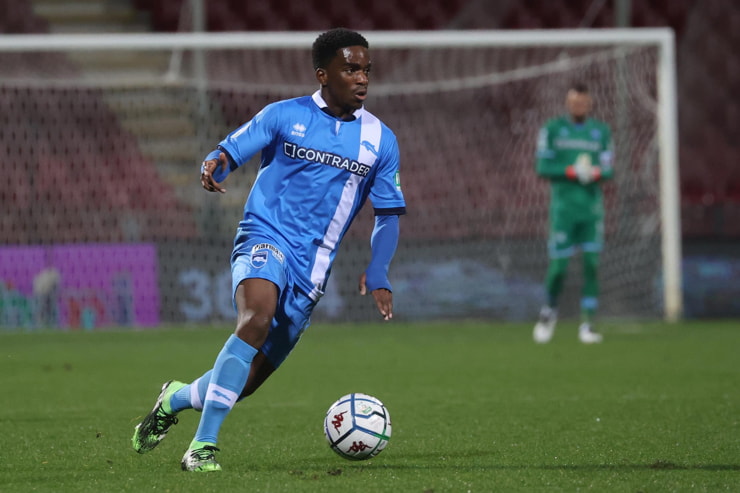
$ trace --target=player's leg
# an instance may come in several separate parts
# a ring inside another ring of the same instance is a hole
[[[598,296],[599,292],[598,275],[598,268],[600,256],[599,252],[583,251],[583,269],[584,281],[582,289],[581,304],[581,311],[582,321],[591,323],[598,308]]]
[[[191,408],[200,411],[202,410],[211,376],[212,370],[210,370],[201,377],[190,384],[186,385],[172,395],[169,405],[173,412],[178,412],[182,410]],[[240,400],[254,393],[269,377],[277,368],[265,355],[264,343],[262,348],[255,356],[250,367],[250,372],[245,385],[238,400]],[[272,347],[272,343],[265,341],[268,345],[268,349]]]
[[[169,402],[165,401],[172,413],[177,413],[186,409],[193,409],[197,411],[202,411],[207,389],[212,373],[212,369],[206,372],[206,373],[189,384],[186,384],[170,395]]]
[[[294,287],[291,282],[287,282],[281,292],[276,311],[271,321],[268,336],[261,345],[259,352],[255,355],[251,365],[249,374],[237,402],[255,392],[282,363],[293,349],[310,322],[310,316],[316,302]],[[215,441],[211,442],[191,444],[190,448],[183,459],[183,468],[190,470],[219,470],[220,468],[215,460]],[[210,469],[204,467],[215,467]]]
[[[593,320],[598,307],[599,286],[598,281],[598,270],[600,255],[603,245],[603,221],[599,219],[585,224],[582,246],[583,273],[584,279],[580,303],[582,323],[579,328],[579,339],[584,343],[599,343],[603,339],[601,335],[593,331]]]
[[[558,302],[563,289],[564,283],[567,275],[567,271],[570,259],[570,256],[550,258],[545,281],[545,285],[547,297],[547,306],[557,311]]]
[[[202,410],[212,370],[209,370],[207,373],[190,384],[186,385],[171,395],[169,405],[172,413],[177,413],[186,409]],[[260,387],[275,370],[275,368],[270,361],[266,359],[264,354],[261,350],[253,359],[250,369],[250,373],[244,388],[240,395],[240,400],[250,395]]]
[[[213,471],[220,470],[220,466],[215,459],[216,444],[222,423],[237,401],[247,383],[252,364],[268,334],[278,301],[278,286],[271,281],[259,278],[247,278],[238,284],[234,297],[238,313],[236,329],[226,342],[216,359],[206,393],[200,422],[194,437],[182,461],[182,469],[192,471]]]
[[[268,337],[263,344],[253,363],[253,370],[240,396],[240,400],[254,393],[284,361],[293,350],[310,323],[310,317],[317,302],[296,288],[289,280],[282,292]]]
[[[164,384],[154,408],[140,424],[136,426],[132,442],[135,450],[140,453],[145,453],[156,447],[166,435],[172,425],[177,424],[177,413],[187,409],[193,409],[197,411],[202,411],[209,383],[211,378],[212,370],[209,371],[189,384],[176,381],[169,381]],[[240,399],[252,394],[276,369],[265,357],[263,353],[259,352],[252,362],[250,373]]]
[[[541,308],[538,321],[535,326],[533,333],[533,339],[539,343],[546,343],[550,341],[553,335],[557,321],[557,315],[558,301],[562,292],[567,273],[569,261],[574,251],[572,240],[572,232],[574,225],[567,216],[552,216],[548,244],[548,252],[549,262],[545,282],[545,288],[547,299],[546,304]]]
[[[296,289],[289,283],[283,290],[268,338],[263,344],[252,365],[252,370],[239,399],[239,401],[253,394],[283,362],[294,348],[303,333],[310,323],[310,316],[317,303]]]
[[[262,239],[239,236],[232,255],[232,286],[233,300],[237,313],[237,321],[235,331],[227,340],[215,361],[203,404],[203,411],[194,437],[181,462],[182,470],[195,471],[214,471],[222,469],[215,459],[216,444],[222,423],[237,401],[247,383],[253,362],[269,333],[277,307],[280,294],[286,285],[287,279],[285,256],[277,247]]]
[[[533,339],[538,343],[546,343],[551,340],[556,326],[558,313],[557,309],[558,301],[566,275],[569,260],[568,256],[563,258],[551,258],[549,262],[545,283],[547,298],[546,304],[541,307],[538,320],[534,328],[533,335]]]

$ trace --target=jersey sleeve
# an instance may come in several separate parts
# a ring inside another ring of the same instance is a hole
[[[602,134],[603,135],[602,146],[602,150],[599,155],[599,165],[601,173],[601,179],[604,180],[613,178],[614,169],[613,164],[614,151],[613,146],[613,141],[610,128],[605,124]]]
[[[549,122],[541,128],[538,135],[536,153],[536,171],[539,176],[552,180],[562,179],[566,180],[566,168],[573,163],[559,162],[557,159],[557,154],[553,145],[553,140],[555,133],[555,122]]]
[[[276,132],[278,113],[275,103],[267,106],[257,114],[250,120],[235,130],[219,143],[219,149],[223,150],[229,156],[233,167],[238,167],[249,161],[255,154],[263,149],[271,143]]]
[[[376,215],[402,215],[406,213],[406,203],[401,189],[400,178],[400,154],[397,141],[394,135],[389,132],[389,136],[387,144],[381,146],[381,151],[377,165],[378,169],[373,182],[370,192],[370,199],[373,205]]]

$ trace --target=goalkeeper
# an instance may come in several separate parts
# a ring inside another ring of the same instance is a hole
[[[598,295],[599,289],[597,275],[600,253],[602,249],[604,229],[603,225],[604,211],[601,184],[613,176],[612,161],[613,154],[610,127],[605,123],[589,117],[592,105],[592,99],[586,86],[582,84],[575,84],[568,90],[565,103],[568,114],[548,121],[540,130],[537,145],[536,171],[538,175],[550,181],[551,185],[549,238],[548,243],[549,264],[545,282],[547,301],[541,310],[532,335],[536,343],[547,343],[552,339],[557,320],[558,301],[562,291],[570,258],[578,251],[582,251],[583,271],[583,284],[580,304],[581,314],[581,323],[579,327],[579,340],[586,344],[602,342],[602,335],[592,330],[593,317],[598,307]]]

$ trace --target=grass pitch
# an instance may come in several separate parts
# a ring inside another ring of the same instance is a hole
[[[220,438],[222,473],[192,474],[181,472],[178,463],[197,426],[198,413],[187,411],[158,448],[146,455],[135,454],[129,442],[135,425],[151,408],[163,382],[171,378],[191,381],[211,365],[232,327],[197,329],[185,327],[138,331],[0,334],[0,428],[4,440],[0,452],[0,491],[97,492],[137,491],[372,492],[614,491],[619,492],[740,491],[740,322],[601,323],[605,338],[603,345],[585,346],[577,342],[575,323],[561,322],[553,342],[542,347],[531,342],[531,325],[471,322],[423,324],[313,325],[283,367],[252,397],[238,405],[224,423]],[[386,450],[368,462],[349,462],[332,453],[323,438],[322,423],[326,409],[339,396],[354,391],[371,394],[385,402],[393,421],[393,435]]]

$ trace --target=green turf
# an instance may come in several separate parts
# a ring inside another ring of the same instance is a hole
[[[0,334],[0,428],[3,440],[0,450],[0,491],[99,492],[133,491],[372,492],[605,491],[643,492],[682,491],[740,491],[740,325],[738,321],[671,324],[610,322],[601,326],[607,340],[600,346],[584,346],[577,342],[575,323],[562,323],[551,345],[537,346],[531,340],[531,325],[471,322],[408,325],[397,322],[375,325],[313,325],[287,362],[258,393],[235,408],[222,428],[219,459],[225,471],[202,475],[180,472],[178,463],[196,428],[198,414],[186,411],[160,447],[145,456],[134,453],[129,442],[135,423],[150,409],[163,381],[172,378],[192,380],[209,367],[231,329],[176,328],[140,331]],[[323,413],[336,398],[353,391],[369,393],[384,401],[393,419],[393,435],[386,450],[368,462],[349,462],[336,455],[327,447],[322,430]]]

